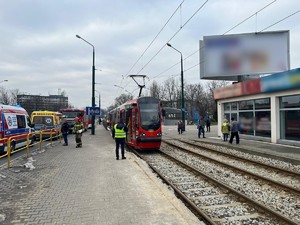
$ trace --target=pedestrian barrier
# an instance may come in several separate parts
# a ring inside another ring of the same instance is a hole
[[[43,146],[43,143],[47,141],[51,141],[50,142],[51,147],[53,143],[53,139],[58,139],[61,144],[62,136],[61,132],[55,133],[57,132],[53,129],[48,129],[50,130],[40,130],[38,134],[39,136],[39,141],[37,142],[32,142],[32,140],[30,140],[30,136],[32,136],[32,133],[18,135],[12,136],[7,139],[8,138],[0,139],[3,140],[7,140],[7,151],[4,155],[0,155],[0,159],[1,158],[7,157],[7,160],[8,168],[10,168],[11,160],[11,154],[21,151],[26,149],[26,155],[28,159],[30,156],[30,152],[29,148],[35,145],[39,145],[39,150],[41,150]],[[15,149],[14,146],[16,145],[14,145],[12,140],[25,138],[26,136],[26,145],[22,147]],[[49,133],[50,137],[49,138],[43,139],[43,135],[44,135]]]

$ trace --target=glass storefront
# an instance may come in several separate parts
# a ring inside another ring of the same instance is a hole
[[[240,112],[239,115],[239,120],[241,129],[240,132],[242,134],[250,135],[254,135],[254,129],[253,124],[254,126],[254,121],[253,112]]]
[[[271,118],[270,111],[257,111],[259,112],[255,112],[255,123],[256,121],[255,127],[256,135],[258,136],[267,137],[271,137]]]
[[[262,99],[250,100],[228,103],[224,103],[224,117],[230,121],[232,117],[236,119],[240,122],[241,128],[240,134],[267,137],[271,137],[271,123],[270,102],[270,98],[264,98]]]
[[[280,134],[280,138],[282,139],[300,141],[300,95],[292,95],[294,96],[289,96],[281,97],[280,100],[280,128],[281,126]]]

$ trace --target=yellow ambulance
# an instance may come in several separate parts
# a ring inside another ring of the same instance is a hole
[[[31,120],[34,125],[35,133],[36,133],[35,138],[39,139],[41,131],[42,131],[42,138],[45,139],[50,138],[51,132],[53,138],[57,138],[59,136],[61,128],[62,118],[63,114],[59,112],[49,111],[33,111],[31,115]]]

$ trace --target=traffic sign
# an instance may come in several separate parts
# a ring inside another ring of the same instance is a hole
[[[97,116],[101,115],[100,114],[100,107],[86,107],[86,115]]]

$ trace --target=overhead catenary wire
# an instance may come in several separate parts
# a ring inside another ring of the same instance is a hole
[[[278,0],[275,0],[271,2],[262,8],[251,15],[242,21],[238,23],[238,24],[231,28],[229,30],[222,34],[223,35],[224,35],[230,32],[230,31],[234,29],[248,20],[254,16],[258,15],[257,14],[265,9]]]
[[[192,15],[184,24],[180,26],[180,27],[167,42],[169,42],[181,31],[184,26],[186,26],[189,21],[202,9],[209,0],[206,0]],[[165,46],[164,44],[153,57],[135,74],[140,74],[141,71],[156,57],[162,50]],[[127,83],[124,88],[125,88],[129,85],[131,81]],[[181,5],[180,3],[179,8]],[[178,11],[178,8],[177,9]]]
[[[245,19],[243,20],[233,27],[222,34],[224,35],[231,31],[245,22],[254,16],[258,14],[257,13],[262,11],[268,7],[272,4],[278,0],[275,0],[271,2]],[[285,20],[291,17],[300,12],[300,10],[298,10],[281,19],[274,23],[259,31],[258,33],[262,32],[268,29]],[[152,79],[157,77],[168,71],[180,63],[181,62],[177,62],[177,63],[173,65],[157,75],[152,78]],[[195,51],[185,58],[183,59],[185,60],[192,56],[193,55],[199,52],[200,48],[199,50]],[[201,63],[197,63],[197,64],[183,71],[185,72],[194,68],[200,64]],[[154,58],[153,56],[150,61],[138,72],[141,72]],[[184,25],[183,25],[172,37],[170,40],[181,30]],[[164,45],[155,56],[157,56],[161,50],[166,46]],[[173,74],[172,76],[174,76]]]
[[[260,31],[259,32],[259,33],[264,31],[277,24],[283,21],[296,14],[300,12],[300,10],[297,11],[283,18],[276,22],[265,28]]]
[[[146,48],[141,55],[136,61],[126,74],[126,76],[129,74],[134,67],[144,55],[154,42],[162,31],[163,31],[166,26],[170,21],[178,10],[179,9],[181,9],[181,5],[183,4],[185,0],[183,0],[180,4],[175,10],[172,14],[167,21],[156,35]]]
[[[157,38],[164,29],[166,26],[170,21],[176,13],[178,10],[179,8],[181,11],[181,7],[185,0],[183,0],[178,6],[166,22],[160,30],[149,44],[138,59],[136,61],[126,74],[125,76],[127,77],[132,70],[135,66],[145,54],[147,51],[152,45]],[[125,88],[133,81],[131,80],[123,87]],[[121,82],[123,81],[124,77],[123,75],[123,78]]]
[[[206,0],[194,13],[181,27],[177,30],[174,34],[167,42],[170,42],[182,29],[201,9],[206,5],[209,0]],[[165,43],[154,56],[139,70],[137,74],[138,74],[147,66],[148,66],[151,61],[161,52],[164,47],[165,49]]]
[[[258,13],[262,11],[277,1],[278,0],[273,0],[273,1],[269,3],[254,13],[249,16],[245,19],[238,23],[234,26],[222,34],[223,35],[227,34],[228,33],[245,22],[254,16]],[[176,63],[162,72],[157,75],[156,75],[152,78],[155,78],[159,76],[168,71],[180,63],[180,61]],[[182,60],[184,60],[188,59],[188,58],[197,53],[201,50],[199,49],[189,55]],[[193,68],[198,65],[200,64],[199,62],[197,65],[193,66]],[[293,16],[291,15],[287,17],[286,18]],[[293,14],[295,14],[299,12],[298,10],[297,12]],[[270,27],[269,25],[268,29]],[[268,28],[263,29],[265,30],[266,29]],[[262,32],[263,30],[262,31],[259,32]]]

